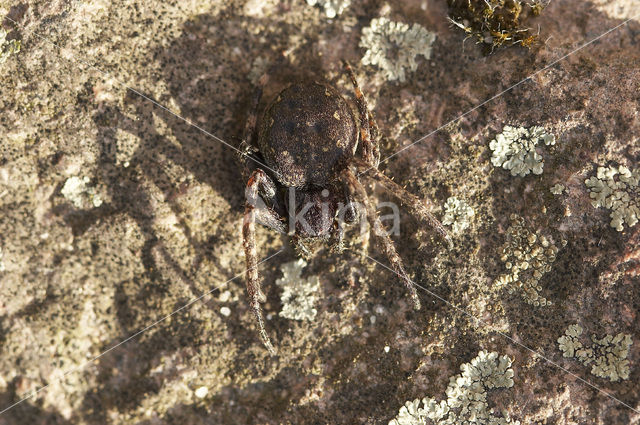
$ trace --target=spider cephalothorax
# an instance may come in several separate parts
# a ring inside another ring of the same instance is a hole
[[[413,213],[433,227],[450,242],[445,230],[426,208],[422,201],[395,183],[378,170],[379,157],[377,127],[362,95],[350,66],[345,62],[345,68],[355,89],[355,97],[359,119],[355,117],[350,105],[333,87],[324,82],[307,81],[294,84],[281,91],[264,111],[261,121],[257,124],[257,113],[263,89],[268,80],[268,74],[262,77],[254,99],[253,110],[247,121],[242,146],[242,155],[249,175],[246,190],[246,205],[243,229],[244,245],[247,263],[247,289],[251,308],[257,320],[262,340],[271,353],[276,353],[265,330],[260,304],[265,301],[258,276],[254,223],[258,222],[280,232],[289,234],[299,253],[309,255],[305,242],[320,239],[333,242],[338,249],[342,248],[343,225],[354,222],[359,214],[357,206],[361,206],[394,269],[401,277],[411,296],[416,308],[421,308],[416,291],[406,273],[392,241],[384,230],[374,208],[368,201],[367,194],[356,173],[373,178],[410,207]]]

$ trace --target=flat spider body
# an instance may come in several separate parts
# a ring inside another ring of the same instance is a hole
[[[264,115],[258,138],[258,146],[267,165],[278,174],[277,181],[285,186],[300,188],[311,186],[323,187],[332,181],[354,155],[358,142],[358,126],[350,107],[344,98],[333,88],[318,82],[301,82],[293,85],[283,90],[270,105]]]
[[[255,222],[260,223],[281,233],[290,235],[299,254],[310,256],[306,243],[319,240],[331,242],[338,250],[342,250],[343,224],[354,223],[363,211],[370,224],[393,268],[401,278],[418,310],[420,305],[416,290],[406,273],[392,241],[385,231],[356,173],[375,179],[410,208],[411,212],[432,227],[451,244],[449,237],[440,223],[426,208],[423,202],[379,171],[378,130],[349,64],[345,62],[344,67],[354,87],[358,118],[354,114],[351,107],[335,88],[323,82],[307,81],[294,84],[281,91],[264,111],[261,121],[257,123],[258,110],[263,88],[269,82],[267,73],[262,77],[254,98],[252,112],[248,118],[242,142],[241,156],[248,178],[245,194],[246,202],[243,229],[244,246],[247,264],[247,290],[251,309],[256,318],[263,343],[272,355],[275,350],[266,332],[260,304],[267,299],[261,289],[257,268],[258,261],[255,239]],[[358,212],[359,205],[365,210]]]

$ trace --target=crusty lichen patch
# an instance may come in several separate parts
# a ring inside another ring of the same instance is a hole
[[[406,78],[406,70],[415,71],[418,66],[416,58],[419,54],[429,60],[431,54],[431,46],[437,36],[418,24],[409,25],[401,22],[395,22],[383,17],[372,19],[369,27],[363,28],[360,47],[367,49],[361,61],[365,65],[373,65],[381,68],[387,80],[404,82]]]
[[[313,320],[317,313],[314,305],[319,296],[320,288],[319,278],[316,276],[305,278],[301,278],[302,270],[307,264],[302,258],[294,261],[282,264],[281,269],[283,277],[276,280],[276,284],[283,289],[281,299],[283,306],[279,316],[294,320]]]
[[[592,364],[591,373],[596,376],[608,379],[615,382],[621,379],[625,380],[629,378],[629,362],[627,358],[632,343],[631,336],[627,334],[619,333],[614,336],[609,334],[599,340],[594,334],[591,338],[592,342],[591,347],[585,347],[579,339],[583,332],[583,328],[579,324],[575,324],[568,327],[564,335],[560,337],[557,341],[564,357],[571,357],[575,358],[584,365]]]
[[[429,423],[440,425],[475,424],[497,425],[520,424],[520,421],[512,421],[507,414],[503,417],[494,415],[494,410],[488,407],[487,394],[489,390],[500,388],[511,388],[514,384],[513,378],[514,374],[511,367],[512,361],[508,356],[500,356],[495,352],[488,353],[481,350],[472,361],[461,366],[461,374],[452,376],[446,391],[447,399],[439,402],[429,396],[422,399],[422,407],[419,399],[408,401],[400,409],[397,417],[390,421],[388,425],[423,425]]]
[[[268,60],[262,57],[256,57],[253,61],[250,70],[248,74],[248,78],[253,85],[258,85],[258,81],[267,70],[270,64]]]
[[[525,227],[523,218],[513,213],[510,218],[511,224],[507,231],[507,239],[502,248],[501,260],[509,272],[498,277],[495,283],[499,287],[506,286],[511,294],[518,289],[522,291],[522,296],[527,303],[537,306],[544,306],[552,303],[540,294],[542,288],[540,284],[540,279],[551,270],[551,265],[556,259],[558,249],[545,235],[538,235]]]
[[[306,0],[307,4],[312,6],[319,5],[324,9],[325,13],[328,18],[334,18],[342,13],[345,9],[349,7],[351,3],[351,0]]]
[[[77,208],[82,208],[90,205],[94,207],[99,207],[103,201],[99,194],[97,194],[94,188],[89,185],[90,179],[86,176],[82,178],[75,176],[71,176],[65,183],[61,190],[61,194]]]
[[[612,210],[610,216],[611,220],[610,225],[620,232],[624,230],[624,224],[630,227],[636,226],[640,216],[640,168],[632,170],[624,166],[612,166],[608,167],[598,167],[596,176],[592,176],[584,181],[590,192],[593,208],[602,207]]]
[[[564,185],[559,183],[550,188],[550,192],[554,195],[561,195],[565,190],[566,189]]]
[[[21,44],[20,40],[13,39],[7,40],[8,32],[0,26],[0,64],[4,63],[10,56],[19,52],[21,48]]]
[[[505,126],[502,133],[498,134],[495,139],[491,141],[489,146],[492,151],[492,156],[491,161],[494,166],[510,170],[512,176],[518,175],[522,178],[532,172],[537,175],[542,174],[544,164],[543,159],[536,149],[539,144],[549,145],[555,145],[555,137],[551,134],[547,133],[543,127],[535,126],[530,128],[520,127]]]
[[[445,225],[450,225],[454,233],[460,233],[464,230],[469,227],[471,220],[474,215],[474,210],[463,200],[459,199],[456,197],[449,197],[444,205],[445,211],[442,222]]]

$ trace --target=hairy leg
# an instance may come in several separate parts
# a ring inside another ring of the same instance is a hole
[[[307,245],[304,240],[297,235],[293,235],[291,238],[291,242],[293,246],[297,256],[302,258],[305,260],[310,260],[312,256],[312,252]]]
[[[344,224],[342,220],[335,220],[333,224],[332,231],[332,237],[333,239],[331,249],[339,253],[344,250]]]
[[[352,69],[350,65],[347,61],[343,61],[344,67],[354,87],[356,102],[360,117],[360,141],[362,148],[363,156],[370,166],[377,167],[380,160],[380,155],[377,138],[378,128],[374,121],[371,113],[369,112],[365,98],[358,84]],[[376,134],[372,138],[372,132]]]
[[[259,150],[252,140],[256,128],[258,116],[258,109],[260,101],[262,97],[264,87],[268,82],[269,78],[267,74],[263,74],[258,83],[252,99],[249,115],[247,117],[238,155],[241,164],[245,164],[246,168],[249,161],[253,162],[254,156]]]
[[[368,113],[368,118],[370,130],[371,139],[375,141],[377,147],[379,144],[378,138],[379,136],[379,129],[377,124],[373,115],[369,110]],[[378,164],[379,162],[379,157],[380,153],[378,147],[378,153],[377,151],[378,159]]]
[[[356,223],[360,225],[360,233],[362,254],[365,256],[368,251],[370,239],[370,229],[366,225],[366,212],[362,204],[359,203],[354,197],[354,191],[348,182],[344,182],[343,187],[345,202],[338,211],[336,231],[341,231],[340,238],[344,238],[344,224],[350,225]],[[342,250],[343,244],[341,240],[339,240],[338,251]]]
[[[254,209],[257,222],[265,226],[282,234],[286,234],[286,230],[284,212],[277,198],[277,187],[271,178],[262,169],[257,169],[252,172],[245,190],[245,196],[246,202],[250,202]],[[264,204],[266,199],[269,204]],[[253,185],[250,185],[251,181],[253,181]]]
[[[412,213],[422,220],[439,233],[442,238],[446,240],[449,248],[451,249],[453,245],[452,240],[446,230],[440,222],[425,206],[424,201],[414,195],[396,183],[379,170],[371,167],[368,163],[360,159],[354,158],[353,162],[359,169],[364,170],[364,174],[368,175],[380,183],[390,192],[398,198],[403,203],[409,206]]]
[[[262,201],[259,194],[260,191],[271,192],[275,193],[275,187],[264,171],[258,169],[254,171],[248,181],[245,194],[246,198],[243,228],[243,243],[245,252],[247,268],[247,292],[251,309],[258,323],[259,332],[264,345],[272,355],[277,354],[266,331],[260,304],[266,301],[266,297],[261,288],[257,266],[258,262],[255,235],[255,228],[256,220],[282,233],[286,233],[285,225],[277,214],[263,205],[259,205]]]
[[[400,276],[404,284],[407,289],[414,304],[414,308],[417,310],[421,308],[421,304],[415,287],[404,269],[403,263],[396,250],[393,241],[385,230],[374,208],[368,199],[365,189],[351,170],[347,168],[343,173],[343,176],[353,194],[359,198],[365,208],[366,214],[374,233],[380,241],[383,249],[392,266],[393,270]]]

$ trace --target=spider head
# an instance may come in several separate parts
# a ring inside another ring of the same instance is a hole
[[[310,188],[302,189],[289,188],[289,193],[287,205],[290,219],[289,221],[290,231],[303,238],[328,238],[332,231],[335,218],[340,207],[339,202],[339,198],[336,193],[328,188],[319,188],[314,187]]]

